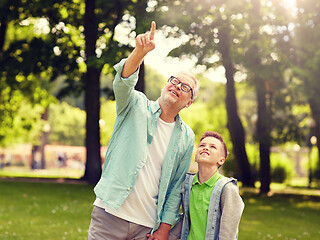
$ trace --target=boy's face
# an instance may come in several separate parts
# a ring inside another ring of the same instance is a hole
[[[195,160],[198,164],[200,164],[204,166],[206,165],[212,167],[217,167],[217,168],[222,165],[225,161],[224,152],[223,147],[221,143],[217,138],[213,137],[206,137],[200,142],[196,153]]]

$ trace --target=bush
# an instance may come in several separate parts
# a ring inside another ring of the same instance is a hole
[[[320,180],[320,169],[316,169],[314,172],[314,178],[318,180]]]
[[[282,183],[286,180],[287,176],[286,170],[283,166],[277,165],[272,171],[272,180],[273,182]]]

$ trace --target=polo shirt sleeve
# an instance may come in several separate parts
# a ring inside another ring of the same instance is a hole
[[[135,85],[136,85],[138,80],[139,68],[131,75],[127,78],[122,78],[121,75],[124,65],[127,59],[122,59],[119,63],[114,66],[114,68],[116,72],[115,78],[113,84],[113,90],[115,95],[116,103],[116,109],[117,115],[121,114],[122,111],[127,107],[129,102],[132,97],[133,99],[134,89]]]
[[[219,236],[219,240],[227,240],[236,239],[237,234],[240,221],[244,208],[244,204],[242,199],[239,193],[238,187],[232,183],[228,183],[224,188],[221,197],[221,218]]]

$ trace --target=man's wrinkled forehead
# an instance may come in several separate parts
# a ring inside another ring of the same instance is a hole
[[[193,77],[188,74],[181,72],[180,72],[175,75],[174,76],[180,80],[180,81],[189,85],[193,88],[194,88],[195,84],[195,82],[193,78]]]

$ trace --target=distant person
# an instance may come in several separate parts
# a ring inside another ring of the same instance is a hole
[[[0,155],[0,168],[3,168],[5,165],[5,155],[6,154],[2,153]]]
[[[58,155],[58,163],[59,167],[64,167],[66,166],[66,162],[67,158],[66,153],[59,152]]]
[[[179,217],[179,211],[181,186],[184,180],[189,167],[194,145],[194,133],[187,124],[183,122],[178,114],[181,110],[190,106],[198,94],[198,81],[192,76],[185,73],[180,73],[170,78],[162,90],[161,95],[157,101],[151,101],[142,93],[134,90],[138,77],[139,67],[147,53],[155,48],[154,36],[157,25],[153,21],[149,32],[136,36],[136,47],[128,58],[115,65],[116,75],[113,84],[113,88],[115,95],[117,116],[112,136],[110,140],[106,154],[105,161],[101,178],[94,190],[96,196],[88,235],[89,240],[98,239],[116,240],[135,239],[145,239],[153,237],[160,240],[167,240],[171,225],[175,224]]]
[[[232,240],[237,239],[238,233],[238,227],[244,207],[243,201],[239,194],[239,190],[236,179],[225,177],[219,173],[218,169],[223,165],[228,155],[226,144],[220,134],[212,131],[206,131],[202,136],[196,153],[195,160],[198,165],[198,171],[195,175],[188,173],[183,187],[183,220],[181,236],[181,240]]]

